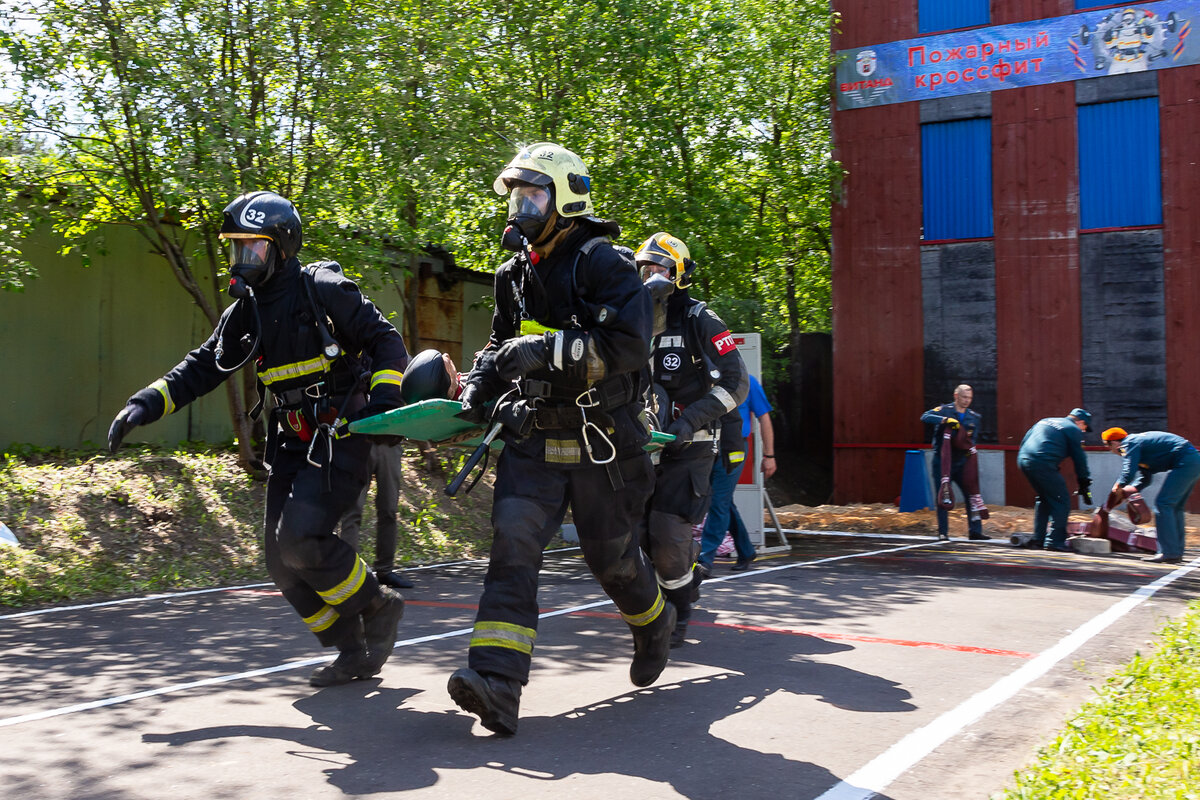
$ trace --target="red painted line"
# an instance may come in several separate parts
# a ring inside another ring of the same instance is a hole
[[[1035,654],[1025,652],[972,646],[887,638],[862,635],[834,633],[775,627],[706,622],[693,620],[688,625],[695,626],[812,637],[825,640],[850,641],[865,643],[932,649],[1028,659],[1033,658]],[[581,611],[572,613],[573,616],[589,616],[609,618],[620,618],[619,614],[607,612]]]
[[[1033,658],[1033,653],[930,642],[894,639],[861,635],[811,631],[776,627],[707,622],[695,620],[689,624],[695,626],[812,637],[827,640],[847,641],[942,650],[1019,658]],[[467,610],[478,610],[478,604],[407,600],[406,605]],[[584,616],[611,619],[621,619],[621,614],[612,612],[576,611],[571,616]],[[251,590],[231,590],[237,593],[267,595],[280,595],[278,591],[255,589]]]

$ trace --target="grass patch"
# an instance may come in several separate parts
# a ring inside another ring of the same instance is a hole
[[[1040,750],[1033,765],[1015,774],[1015,787],[993,796],[993,800],[1094,800],[1101,798],[1151,800],[1195,800],[1200,797],[1200,601],[1193,601],[1185,614],[1167,624],[1158,636],[1159,646],[1151,655],[1138,654],[1098,690],[1098,698],[1085,705],[1054,742]]]
[[[115,455],[95,452],[14,448],[0,455],[0,520],[13,531],[22,546],[0,546],[0,608],[15,608],[183,588],[200,588],[231,583],[267,580],[260,543],[265,483],[253,480],[238,467],[235,450],[196,445],[165,448],[128,446]],[[441,491],[465,459],[465,451],[453,448],[426,454],[406,444],[396,563],[400,566],[485,556],[490,543],[491,473],[469,494],[450,499]],[[376,529],[373,488],[364,511],[360,541],[368,563],[372,559]]]

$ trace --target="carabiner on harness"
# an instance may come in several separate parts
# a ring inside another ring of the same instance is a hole
[[[333,443],[335,436],[334,426],[329,423],[319,423],[310,442],[306,457],[307,462],[311,465],[318,468],[325,468],[332,465]],[[323,440],[325,444],[325,461],[314,460],[314,451],[318,442]]]
[[[608,464],[614,461],[617,453],[615,446],[600,426],[589,420],[586,409],[598,407],[599,404],[593,394],[594,388],[581,393],[574,402],[580,408],[583,421],[581,432],[583,443],[589,459],[593,464],[600,465]],[[607,458],[599,461],[594,455],[592,443],[589,437],[589,427],[593,430],[609,448],[609,454]]]

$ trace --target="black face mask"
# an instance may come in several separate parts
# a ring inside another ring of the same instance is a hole
[[[528,242],[528,237],[523,230],[520,218],[511,218],[508,221],[502,236],[501,246],[505,249],[514,252],[527,252],[529,247]],[[524,221],[528,224],[528,220]]]
[[[651,295],[654,314],[653,325],[653,335],[658,335],[666,329],[667,323],[667,303],[677,287],[666,275],[653,274],[643,282]]]
[[[258,288],[264,284],[272,277],[277,259],[275,244],[269,240],[261,238],[231,239],[231,250],[230,254],[231,274],[229,289],[230,297],[241,298],[248,295],[248,287]]]

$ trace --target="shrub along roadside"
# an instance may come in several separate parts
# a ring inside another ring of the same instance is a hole
[[[1015,785],[992,800],[1095,800],[1099,798],[1151,800],[1200,799],[1200,601],[1193,601],[1185,614],[1167,624],[1158,635],[1158,648],[1150,655],[1138,654],[1098,690],[1098,698],[1085,705],[1055,741],[1040,750],[1033,764],[1015,774]]]
[[[174,448],[124,447],[115,457],[101,452],[12,448],[0,455],[0,518],[16,535],[22,547],[0,546],[0,608],[14,608],[148,592],[267,580],[260,543],[265,484],[249,477],[237,465],[236,450],[195,445]],[[464,458],[462,449],[449,449],[428,457],[406,444],[397,561],[399,565],[485,556],[490,542],[490,473],[469,495],[446,499],[441,490]],[[364,511],[361,541],[367,562],[373,558],[375,522],[373,490]]]

